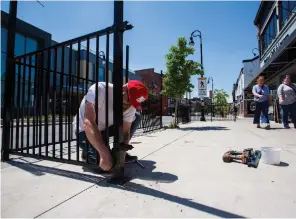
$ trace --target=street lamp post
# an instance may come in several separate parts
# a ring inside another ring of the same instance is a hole
[[[191,35],[189,44],[190,46],[194,46],[195,44],[193,38],[195,37],[199,37],[200,39],[200,48],[201,64],[202,70],[201,74],[201,78],[203,78],[204,74],[203,59],[202,42],[202,36],[201,31],[197,30],[196,30],[192,32]],[[201,110],[201,116],[200,121],[206,121],[204,114],[204,105],[203,103]]]
[[[254,48],[252,51],[252,52],[255,58],[256,54],[254,51],[254,50],[258,50],[259,54],[260,52],[260,50],[258,48]]]
[[[212,89],[211,100],[211,121],[212,123],[213,109],[213,94],[214,94],[213,90],[214,86],[213,79],[212,77],[209,77],[208,81],[208,85],[209,84],[211,80],[212,85],[212,87],[211,91]]]

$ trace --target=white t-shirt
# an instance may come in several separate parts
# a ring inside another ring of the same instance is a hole
[[[99,82],[98,85],[98,127],[100,131],[101,131],[105,130],[106,124],[106,103],[105,99],[106,95],[106,83],[104,82]],[[79,132],[85,131],[84,130],[84,121],[85,105],[85,101],[89,102],[95,105],[95,98],[96,84],[93,84],[89,89],[87,93],[84,97],[80,105],[79,112]],[[108,120],[108,125],[109,127],[113,125],[113,84],[109,83],[108,97],[108,115],[109,119]],[[136,109],[132,106],[125,111],[124,110],[123,116],[123,120],[127,122],[133,122],[135,118]],[[75,117],[74,120],[73,124],[75,125],[77,121]]]

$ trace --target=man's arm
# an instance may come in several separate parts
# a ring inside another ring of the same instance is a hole
[[[85,106],[84,124],[84,128],[88,141],[96,148],[100,155],[101,159],[107,159],[108,160],[109,159],[108,163],[111,159],[111,155],[109,150],[105,143],[97,126],[95,121],[96,117],[95,109],[94,104],[90,103],[86,101]],[[103,167],[102,162],[102,160],[101,161],[101,167],[104,169],[110,169],[110,164],[105,167]]]
[[[124,142],[125,144],[129,144],[130,138],[130,131],[132,123],[124,121],[123,122],[123,128],[124,138]]]

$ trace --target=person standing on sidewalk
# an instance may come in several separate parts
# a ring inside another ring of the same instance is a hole
[[[108,85],[104,82],[98,82],[98,92],[96,95],[96,84],[93,84],[89,89],[87,93],[84,97],[80,105],[78,117],[79,117],[79,123],[77,126],[75,117],[73,123],[76,128],[76,135],[79,135],[79,145],[82,149],[82,160],[86,159],[86,153],[88,152],[88,162],[94,164],[96,161],[96,150],[99,156],[100,170],[107,172],[111,170],[114,164],[111,153],[110,147],[107,143],[106,138],[106,105],[108,105],[108,125],[109,136],[114,136],[113,105],[113,84],[109,83]],[[124,143],[128,144],[132,136],[135,132],[140,123],[141,119],[140,114],[136,112],[141,107],[141,103],[148,99],[148,89],[141,81],[132,80],[123,86],[123,125]],[[95,99],[98,98],[98,125],[96,125],[96,120]],[[126,162],[136,160],[138,157],[126,154]],[[108,104],[106,102],[106,91],[108,88]],[[89,144],[88,150],[87,152],[87,144]]]
[[[288,117],[290,112],[292,119],[293,124],[294,122],[294,128],[296,128],[296,85],[291,82],[291,78],[290,75],[285,75],[283,82],[278,88],[277,92],[278,94],[279,99],[279,103],[281,107],[283,116],[283,122],[284,128],[290,128],[289,124],[288,123]]]
[[[256,101],[256,107],[254,117],[253,124],[257,124],[257,128],[260,128],[260,118],[261,112],[263,115],[263,121],[266,122],[266,127],[264,128],[268,130],[270,129],[270,125],[268,116],[269,102],[269,89],[267,85],[264,85],[264,78],[263,76],[259,76],[257,80],[257,85],[254,85],[252,91],[252,92],[254,96],[254,101]]]

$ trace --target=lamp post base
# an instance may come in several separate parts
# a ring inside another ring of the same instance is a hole
[[[205,117],[203,116],[201,116],[200,121],[206,121]]]

